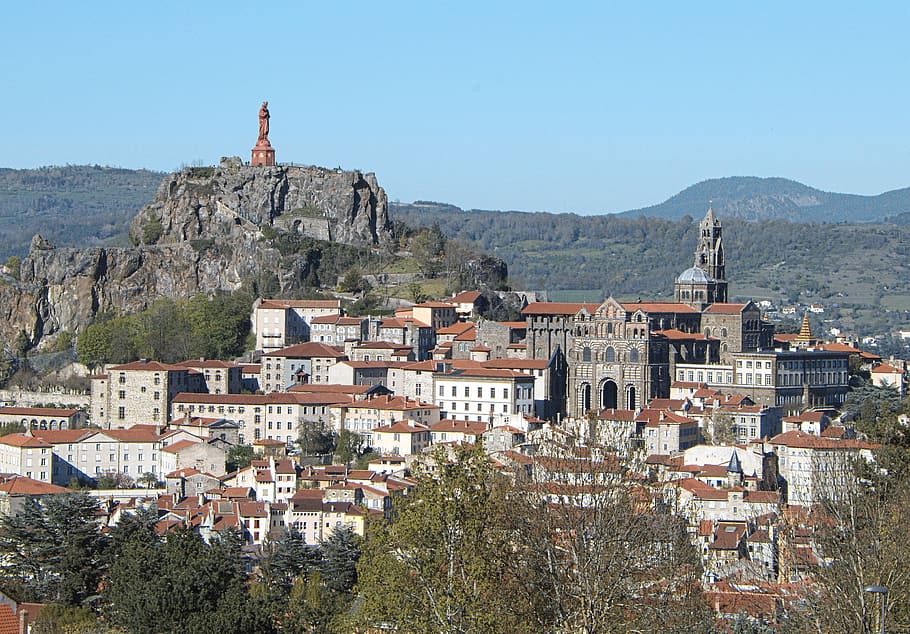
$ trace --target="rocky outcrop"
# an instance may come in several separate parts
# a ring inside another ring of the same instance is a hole
[[[387,197],[372,173],[328,169],[314,166],[284,166],[254,167],[241,165],[239,158],[224,158],[217,168],[190,168],[166,177],[152,202],[141,210],[131,224],[131,236],[135,244],[178,243],[196,239],[236,238],[253,229],[268,227],[350,245],[369,246],[390,242],[390,226]]]
[[[223,159],[219,167],[189,168],[166,177],[152,202],[143,208],[132,221],[130,233],[134,248],[56,248],[38,235],[33,239],[29,253],[20,263],[19,280],[8,278],[0,281],[0,336],[10,347],[23,333],[33,347],[48,335],[61,331],[80,332],[100,311],[133,312],[143,309],[158,297],[187,298],[199,293],[237,290],[247,281],[271,277],[282,291],[291,290],[311,277],[314,261],[311,254],[276,248],[276,240],[305,237],[328,240],[357,247],[381,247],[391,244],[386,196],[373,174],[299,166],[250,167],[242,165],[239,159]]]

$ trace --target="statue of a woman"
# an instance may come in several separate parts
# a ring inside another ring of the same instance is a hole
[[[268,135],[269,131],[269,120],[270,116],[268,108],[268,102],[264,101],[262,104],[258,114],[259,120],[259,131],[257,145],[269,145]]]

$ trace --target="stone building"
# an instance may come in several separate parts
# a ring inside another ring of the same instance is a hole
[[[529,358],[548,359],[555,354],[565,354],[567,367],[565,401],[555,407],[570,416],[581,416],[591,409],[639,409],[654,397],[667,398],[678,366],[706,368],[724,363],[731,367],[735,353],[772,349],[774,326],[762,321],[759,307],[752,302],[727,304],[728,293],[725,272],[725,256],[720,223],[710,208],[699,226],[699,237],[693,266],[682,273],[674,282],[674,302],[646,302],[622,303],[610,297],[600,304],[535,302],[523,310],[526,321],[526,345]]]
[[[204,375],[197,370],[184,366],[145,360],[109,367],[104,374],[92,375],[91,380],[91,422],[105,429],[125,429],[139,423],[164,425],[171,418],[171,400],[180,392],[206,392]]]

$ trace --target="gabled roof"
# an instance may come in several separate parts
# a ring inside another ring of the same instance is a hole
[[[456,294],[447,301],[454,303],[472,303],[476,301],[480,296],[481,298],[481,293],[477,291],[463,291],[463,292]]]
[[[191,368],[231,369],[239,367],[239,364],[222,360],[204,359],[198,359],[194,360],[189,360],[183,361],[175,365],[183,366]]]
[[[202,444],[202,443],[197,442],[189,440],[180,440],[165,447],[161,449],[162,452],[175,453],[175,454],[185,449]]]
[[[526,370],[541,370],[549,367],[550,361],[547,359],[519,359],[506,358],[502,359],[492,359],[481,363],[484,367],[488,368],[501,369]]]
[[[58,408],[34,407],[21,407],[8,406],[4,407],[0,407],[0,415],[32,416],[51,417],[67,417],[71,416],[79,411],[78,409]]]
[[[622,304],[623,308],[628,312],[632,312],[640,310],[646,313],[686,313],[693,314],[699,312],[687,304],[666,302],[637,302],[635,303],[626,303]]]
[[[658,335],[674,341],[706,341],[711,340],[711,338],[701,333],[689,333],[676,329],[665,329],[663,330],[655,330],[653,334]]]
[[[44,430],[34,429],[29,431],[34,437],[39,438],[51,444],[68,444],[75,443],[96,433],[99,430],[89,429]]]
[[[438,433],[443,432],[459,433],[475,435],[483,434],[487,429],[487,423],[478,421],[469,421],[450,419],[443,419],[429,427],[430,431]]]
[[[51,495],[71,492],[69,489],[23,476],[17,475],[12,475],[3,479],[0,483],[0,491],[10,496],[27,495]]]
[[[20,433],[13,433],[0,437],[0,444],[4,444],[10,446],[25,448],[52,448],[51,444],[39,438]]]
[[[707,307],[704,312],[714,314],[739,314],[750,304],[744,303],[714,303]]]
[[[341,300],[336,299],[332,300],[296,300],[274,299],[263,299],[258,308],[265,309],[309,308],[333,308],[340,309],[341,304]]]
[[[188,368],[184,366],[175,364],[167,364],[155,361],[140,360],[125,364],[109,367],[107,371],[130,371],[134,370],[149,371],[159,371],[163,372],[178,371],[187,372]]]
[[[856,440],[844,440],[817,436],[798,430],[794,430],[773,436],[768,442],[773,445],[780,445],[795,448],[804,448],[828,450],[837,449],[845,450],[872,449],[879,447],[879,444]]]
[[[457,335],[475,327],[472,322],[456,322],[448,326],[440,328],[436,330],[436,335]]]
[[[308,358],[332,358],[339,359],[345,357],[344,351],[336,347],[312,341],[297,344],[263,355],[263,357]]]
[[[430,431],[428,427],[418,422],[408,420],[410,421],[399,421],[391,425],[388,425],[376,427],[371,431],[374,433],[405,433],[412,434]]]
[[[525,315],[573,315],[579,312],[583,308],[587,309],[589,313],[594,313],[600,305],[595,303],[579,303],[557,302],[531,302],[521,312]]]

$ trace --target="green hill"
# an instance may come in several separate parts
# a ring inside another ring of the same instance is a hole
[[[151,200],[164,175],[158,172],[95,166],[45,167],[27,170],[0,169],[0,257],[4,260],[11,255],[25,255],[33,235],[39,233],[60,246],[91,246],[103,244],[125,244],[129,223],[138,210]]]
[[[765,220],[778,219],[796,222],[860,222],[879,221],[891,216],[910,211],[910,188],[894,190],[875,196],[866,196],[826,192],[810,187],[798,182],[782,178],[729,177],[707,180],[691,186],[660,204],[626,212],[621,215],[658,217],[676,219],[688,215],[697,216],[702,215],[707,204],[712,200],[714,211],[723,217],[738,217],[749,220]]]

